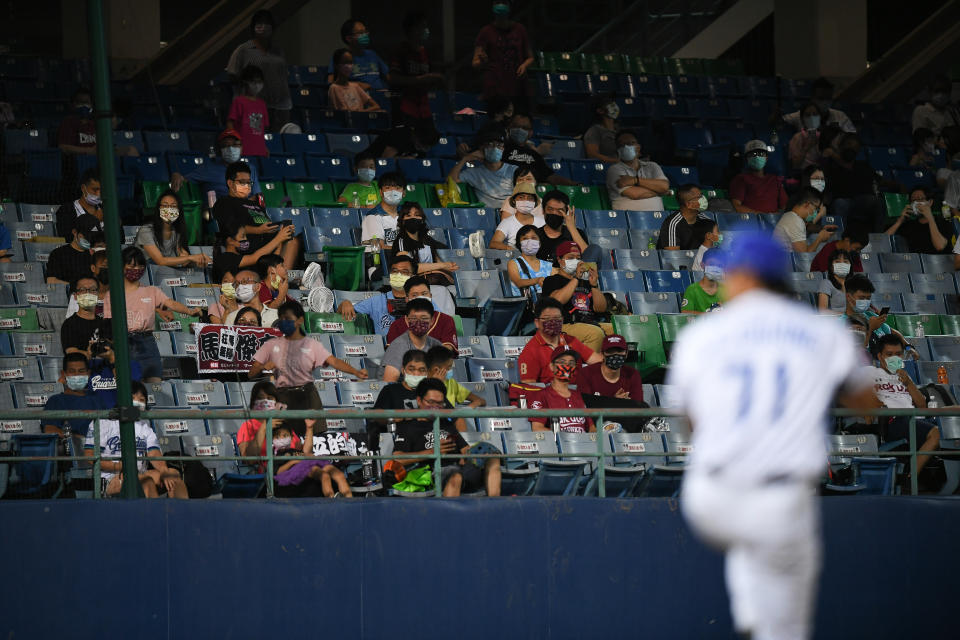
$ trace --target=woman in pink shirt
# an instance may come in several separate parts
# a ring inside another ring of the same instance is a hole
[[[379,104],[375,102],[357,82],[349,80],[353,70],[353,57],[349,49],[341,48],[334,52],[333,58],[335,74],[334,82],[329,86],[328,93],[329,106],[336,110],[360,112],[366,112],[383,111]]]
[[[203,309],[189,308],[165,295],[162,290],[154,286],[144,286],[139,283],[146,270],[146,259],[144,253],[137,247],[131,246],[124,249],[121,255],[124,266],[124,286],[127,321],[129,353],[130,359],[140,362],[143,382],[160,382],[162,370],[159,350],[153,334],[156,313],[168,310],[191,316],[199,316]],[[112,314],[109,295],[104,299],[104,318],[112,318]]]

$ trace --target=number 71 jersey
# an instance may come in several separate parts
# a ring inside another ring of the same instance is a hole
[[[690,473],[711,472],[745,483],[784,474],[794,479],[815,481],[823,473],[826,457],[826,414],[839,388],[856,389],[870,383],[858,375],[863,362],[862,350],[841,321],[815,313],[811,308],[766,291],[755,290],[737,296],[721,310],[705,316],[682,330],[674,347],[668,377],[672,404],[685,411],[693,426],[693,449],[688,460]]]

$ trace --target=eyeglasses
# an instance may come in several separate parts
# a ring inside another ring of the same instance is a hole
[[[258,280],[248,279],[244,279],[242,280],[235,280],[234,284],[238,285],[249,284],[256,284],[260,282]]]
[[[250,186],[253,184],[252,180],[234,180],[234,182],[242,186]]]
[[[91,288],[78,288],[75,293],[91,293],[95,294],[98,293],[98,289],[95,287]]]

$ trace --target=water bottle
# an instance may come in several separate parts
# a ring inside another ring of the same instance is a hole
[[[355,208],[359,208],[360,206],[359,196],[357,191],[354,191],[353,194],[352,206]]]
[[[518,406],[521,409],[526,409],[527,407],[527,403],[526,394],[519,395]]]
[[[922,322],[919,322],[917,326],[916,335],[917,338],[921,338],[921,339],[925,337],[925,331],[924,326]]]
[[[73,452],[72,429],[69,421],[65,421],[62,431],[64,440],[64,456],[73,456]]]
[[[648,250],[656,250],[656,242],[653,236],[651,236],[648,242],[647,246]]]
[[[362,475],[364,483],[371,483],[374,477],[373,462],[371,459],[368,458],[362,462]]]
[[[944,218],[948,220],[951,218],[951,207],[945,202],[943,202],[941,208],[941,213]]]
[[[949,385],[949,379],[947,371],[944,365],[940,365],[937,370],[937,380],[938,384],[945,385]]]

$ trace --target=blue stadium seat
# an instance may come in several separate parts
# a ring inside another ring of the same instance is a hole
[[[440,183],[444,181],[445,175],[440,163],[436,160],[427,158],[422,159],[410,158],[402,158],[397,161],[398,170],[403,173],[408,182],[417,182]]]
[[[810,271],[811,269],[812,263],[817,254],[816,252],[794,252],[791,254],[794,271]]]
[[[864,249],[868,253],[878,254],[895,252],[892,241],[893,236],[883,233],[870,233],[868,236],[868,244]]]
[[[436,145],[430,149],[428,156],[434,158],[456,158],[456,144],[452,137],[441,136]]]
[[[949,379],[954,380],[960,380],[960,362],[956,361],[946,361],[939,360],[935,361],[921,361],[917,363],[918,371],[918,378],[916,382],[919,386],[938,382],[937,369],[941,366],[945,367]]]
[[[492,233],[498,225],[498,215],[495,209],[489,208],[453,208],[452,214],[455,227],[466,234],[481,229],[488,231],[488,236],[492,237]]]
[[[8,129],[3,131],[4,149],[5,155],[18,155],[22,154],[26,151],[48,149],[49,143],[47,131],[42,129]]]
[[[147,150],[151,154],[163,154],[169,151],[181,151],[190,152],[189,140],[186,131],[144,131],[143,136]]]
[[[816,294],[819,290],[820,284],[824,278],[822,272],[793,272],[788,274],[786,281],[791,291],[798,293],[811,293]]]
[[[576,140],[567,139],[563,140],[556,140],[550,154],[550,158],[554,159],[579,160],[584,158],[583,148],[583,144],[581,140]]]
[[[38,358],[34,357],[6,356],[0,356],[0,379],[5,381],[44,382],[43,376],[42,376]]]
[[[12,332],[10,336],[13,351],[12,355],[23,356],[63,356],[63,352],[58,334],[53,332]]]
[[[957,289],[953,275],[949,273],[918,273],[914,272],[909,274],[909,279],[913,293],[934,294],[941,294],[956,295]]]
[[[454,228],[455,226],[451,210],[442,208],[431,208],[424,211],[426,217],[427,225],[431,230],[438,229]]]
[[[672,119],[682,119],[688,115],[686,107],[686,101],[668,97],[659,97],[653,99],[653,110],[652,114],[654,118],[671,120]]]
[[[882,271],[888,273],[922,273],[923,269],[919,254],[913,253],[879,253],[877,255]]]
[[[747,228],[753,230],[760,228],[760,221],[756,215],[743,213],[715,213],[719,232],[724,232],[731,230]]]
[[[960,337],[954,336],[929,336],[927,340],[930,350],[930,356],[933,361],[960,361]]]
[[[673,134],[674,145],[677,150],[695,150],[703,146],[712,144],[712,132],[701,122],[674,122],[671,126]],[[683,184],[687,182],[699,183],[699,180],[686,180],[674,181],[674,177],[681,173],[675,170],[682,167],[668,167],[674,171],[667,172],[667,167],[662,167],[673,184]],[[691,169],[686,166],[681,169]]]
[[[489,337],[484,335],[477,335],[475,336],[466,336],[460,337],[458,341],[459,351],[459,356],[462,358],[476,357],[481,358],[489,358],[493,357],[492,349],[489,341]]]
[[[866,153],[869,164],[875,169],[885,170],[890,169],[907,168],[909,164],[909,157],[904,151],[902,147],[890,146],[879,147],[875,146],[867,146]]]
[[[122,158],[122,166],[125,174],[137,176],[140,180],[149,181],[167,182],[170,178],[167,165],[160,156],[153,154],[149,154],[136,157],[126,157]]]
[[[942,294],[901,293],[901,298],[903,299],[904,309],[906,313],[937,314],[944,315],[948,313],[946,303]]]
[[[600,288],[605,291],[616,292],[644,292],[646,289],[643,277],[639,272],[621,269],[612,270],[600,270],[599,277]]]
[[[728,118],[729,116],[729,111],[725,100],[719,99],[694,98],[687,101],[690,115],[701,120],[707,121]],[[712,133],[710,139],[712,145]]]
[[[570,160],[564,165],[569,168],[567,177],[577,182],[587,185],[606,185],[606,172],[607,168],[604,163],[596,160]]]
[[[691,270],[696,256],[696,251],[690,250],[660,250],[658,252],[660,259],[661,269],[677,271],[687,270]]]
[[[35,495],[39,495],[58,481],[57,474],[57,462],[50,460],[44,461],[26,461],[13,464],[11,475],[17,479],[16,483],[11,482],[9,489],[10,493],[16,496],[29,497]],[[31,456],[36,457],[57,455],[59,437],[55,434],[23,433],[15,433],[12,438],[12,456]],[[53,495],[59,495],[60,487]]]
[[[483,306],[489,298],[504,298],[500,277],[497,271],[482,270],[484,271],[458,271],[454,272],[457,295],[462,298],[476,298],[478,306]]]
[[[283,143],[278,134],[269,133],[265,133],[264,136],[265,145],[269,154],[283,154],[284,152]]]
[[[632,292],[627,295],[631,312],[636,315],[651,315],[667,313],[680,313],[680,304],[678,298],[679,294],[672,292]]]
[[[387,383],[375,381],[344,381],[336,383],[337,395],[341,406],[352,406],[356,408],[369,408],[373,406],[381,390]]]
[[[185,152],[179,151],[177,152],[170,152],[166,153],[168,166],[171,174],[175,172],[186,175],[209,162],[207,158],[197,152]]]
[[[710,123],[714,141],[717,144],[728,144],[738,150],[743,149],[746,143],[756,138],[755,132],[752,123],[725,121],[715,121]]]
[[[339,306],[344,300],[349,300],[354,304],[355,304],[373,296],[380,295],[378,291],[352,291],[334,290],[334,301],[335,306]]]
[[[879,310],[890,306],[890,313],[904,313],[904,308],[903,301],[900,294],[894,292],[884,293],[876,292],[871,297],[871,305]]]
[[[140,154],[145,153],[145,147],[143,137],[141,131],[137,130],[115,130],[113,133],[113,144],[116,146],[131,146],[137,149]]]
[[[893,179],[905,186],[908,191],[919,187],[932,188],[936,187],[936,182],[934,174],[928,170],[915,167],[907,169],[893,169]]]
[[[5,222],[9,224],[17,220],[15,213],[18,208],[19,210],[19,220],[26,222],[54,222],[54,216],[60,205],[37,204],[19,203],[21,204],[6,208],[6,215]],[[14,213],[12,217],[8,214]]]
[[[583,217],[586,230],[611,229],[628,229],[627,212],[615,210],[580,210]]]
[[[379,335],[355,335],[331,334],[330,339],[333,355],[339,358],[356,357],[360,358],[365,357],[374,359],[378,361],[383,357],[385,350],[384,337]]]
[[[347,133],[327,133],[326,135],[329,149],[331,153],[345,156],[352,159],[356,154],[366,149],[370,145],[370,140],[366,134]]]
[[[327,227],[318,227],[313,226],[304,228],[304,237],[305,251],[310,254],[316,254],[323,253],[323,246],[353,246],[353,243],[350,232],[350,227],[331,226]]]
[[[325,228],[334,226],[341,227],[359,227],[361,224],[361,211],[353,208],[329,207],[315,207],[310,210],[310,216],[313,226]]]
[[[880,293],[909,293],[912,291],[910,281],[907,274],[895,273],[876,273],[869,276],[870,281],[874,286],[875,292]]]
[[[528,336],[495,336],[489,337],[492,354],[491,358],[518,358],[523,349],[531,338]]]
[[[881,265],[877,254],[868,252],[860,251],[860,259],[863,271],[868,277],[872,277],[873,274],[882,272]]]
[[[659,230],[665,219],[671,214],[661,211],[626,211],[628,224],[631,229],[646,230]],[[638,249],[643,247],[634,247]]]
[[[472,137],[478,126],[478,117],[473,115],[461,114],[448,114],[444,112],[438,114],[438,118],[436,124],[440,133],[449,136],[459,136]]]
[[[516,358],[466,358],[468,374],[472,382],[519,382],[519,375]]]
[[[188,333],[177,330],[170,332],[173,345],[173,351],[174,355],[195,358],[197,353],[196,337],[192,333]],[[211,404],[226,404],[226,401],[222,402],[216,401]]]
[[[954,258],[952,254],[920,254],[920,258],[924,273],[931,274],[950,273],[953,269],[953,260]]]
[[[660,257],[658,251],[641,248],[635,249],[613,249],[613,259],[616,269],[621,270],[634,271],[657,270],[661,269]]]
[[[271,207],[266,210],[267,214],[272,222],[277,223],[287,221],[292,222],[296,231],[296,235],[300,235],[304,232],[304,228],[311,225],[311,211],[309,208],[283,207]]]
[[[352,181],[355,177],[349,162],[345,157],[313,154],[308,152],[305,159],[307,173],[312,179],[325,180]]]
[[[303,157],[299,154],[276,154],[269,156],[259,158],[260,174],[260,179],[270,181],[290,180],[307,179],[307,169]]]
[[[629,237],[625,229],[620,229],[612,228],[610,229],[594,229],[586,231],[586,238],[588,245],[598,246],[603,250],[603,254],[600,267],[603,269],[613,269],[611,251],[615,249],[625,249],[630,248]]]
[[[645,271],[644,276],[647,286],[648,292],[674,292],[682,294],[691,283],[690,276],[688,271],[674,271],[662,270],[660,271]]]
[[[24,158],[27,178],[35,180],[51,181],[55,182],[61,180],[61,168],[62,164],[61,151],[58,149],[44,149],[42,150],[28,150],[24,152]]]

